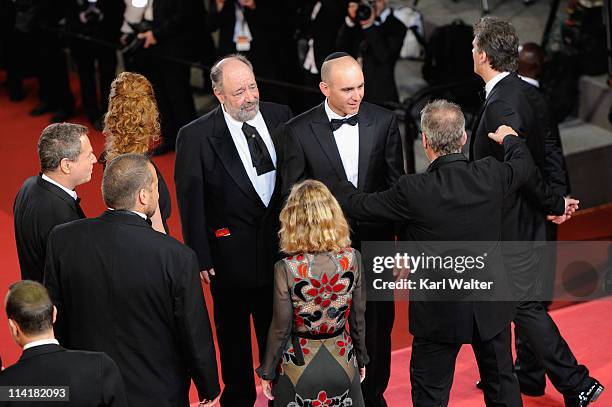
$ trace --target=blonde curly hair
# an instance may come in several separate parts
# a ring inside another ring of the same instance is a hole
[[[108,111],[104,118],[104,128],[103,133],[106,139],[105,149],[106,153],[106,161],[109,162],[118,155],[128,153],[146,153],[160,140],[160,131],[159,114],[152,85],[145,77],[139,74],[130,72],[121,72],[111,84]]]
[[[343,213],[337,201],[323,183],[313,180],[306,180],[293,186],[286,203],[280,214],[280,221],[281,225],[279,233],[281,251],[287,254],[306,253],[317,253],[340,250],[349,247],[351,243],[349,226]]]

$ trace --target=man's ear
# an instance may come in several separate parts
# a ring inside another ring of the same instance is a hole
[[[10,319],[8,319],[9,328],[13,337],[18,337],[19,335],[20,330],[18,325],[14,320]]]
[[[57,316],[57,309],[54,305],[53,307],[52,318],[52,323],[54,324],[56,322]]]
[[[325,97],[329,97],[330,92],[329,87],[329,85],[325,82],[321,81],[319,84],[320,91],[324,94]]]
[[[147,188],[141,188],[138,193],[138,203],[142,205],[147,205],[147,197],[148,191],[145,189]]]
[[[465,130],[464,129],[463,134],[460,140],[460,144],[462,147],[466,144],[467,140],[467,134]]]
[[[71,170],[71,161],[67,158],[63,158],[60,162],[60,169],[63,174],[70,174]]]
[[[424,149],[427,149],[428,147],[427,139],[425,134],[424,132],[420,133],[422,134],[422,144]]]
[[[214,88],[213,91],[214,94],[222,105],[223,103],[224,105],[225,97],[222,91],[218,88]]]

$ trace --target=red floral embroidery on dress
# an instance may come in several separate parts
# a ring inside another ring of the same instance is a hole
[[[336,270],[323,273],[317,277],[310,275],[310,268],[315,256],[310,254],[300,254],[285,258],[285,262],[290,270],[293,278],[291,290],[291,298],[294,310],[294,325],[297,332],[309,332],[315,334],[328,334],[333,333],[344,327],[350,311],[351,294],[355,277],[353,261],[355,257],[351,248],[330,255],[336,266]]]

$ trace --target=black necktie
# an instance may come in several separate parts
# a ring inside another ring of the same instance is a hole
[[[76,201],[75,199],[75,205],[77,213],[81,219],[87,218],[86,217],[80,205],[80,201],[81,201],[80,197],[77,197]]]
[[[358,122],[358,116],[357,114],[355,115],[347,118],[341,119],[331,119],[330,122],[331,127],[332,131],[333,132],[339,129],[342,125],[347,124],[351,126],[355,126]]]
[[[274,170],[275,168],[268,150],[265,143],[260,135],[257,131],[256,128],[244,122],[242,126],[242,130],[246,138],[250,153],[253,167],[257,170],[257,175],[262,175]]]

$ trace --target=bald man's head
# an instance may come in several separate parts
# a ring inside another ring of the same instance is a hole
[[[364,76],[360,65],[355,59],[348,55],[337,58],[328,60],[323,64],[321,72],[322,80],[320,84],[320,90],[326,96],[329,107],[340,116],[352,115],[357,113],[364,95]]]
[[[544,52],[541,47],[537,44],[530,42],[522,45],[519,55],[518,71],[520,75],[535,79],[539,78],[545,58]]]
[[[335,72],[341,72],[341,74],[347,70],[351,69],[355,69],[361,71],[361,67],[357,61],[351,56],[347,54],[343,53],[336,53],[342,56],[334,58],[330,58],[326,59],[322,66],[321,73],[321,80],[324,82],[329,84],[333,79]]]

